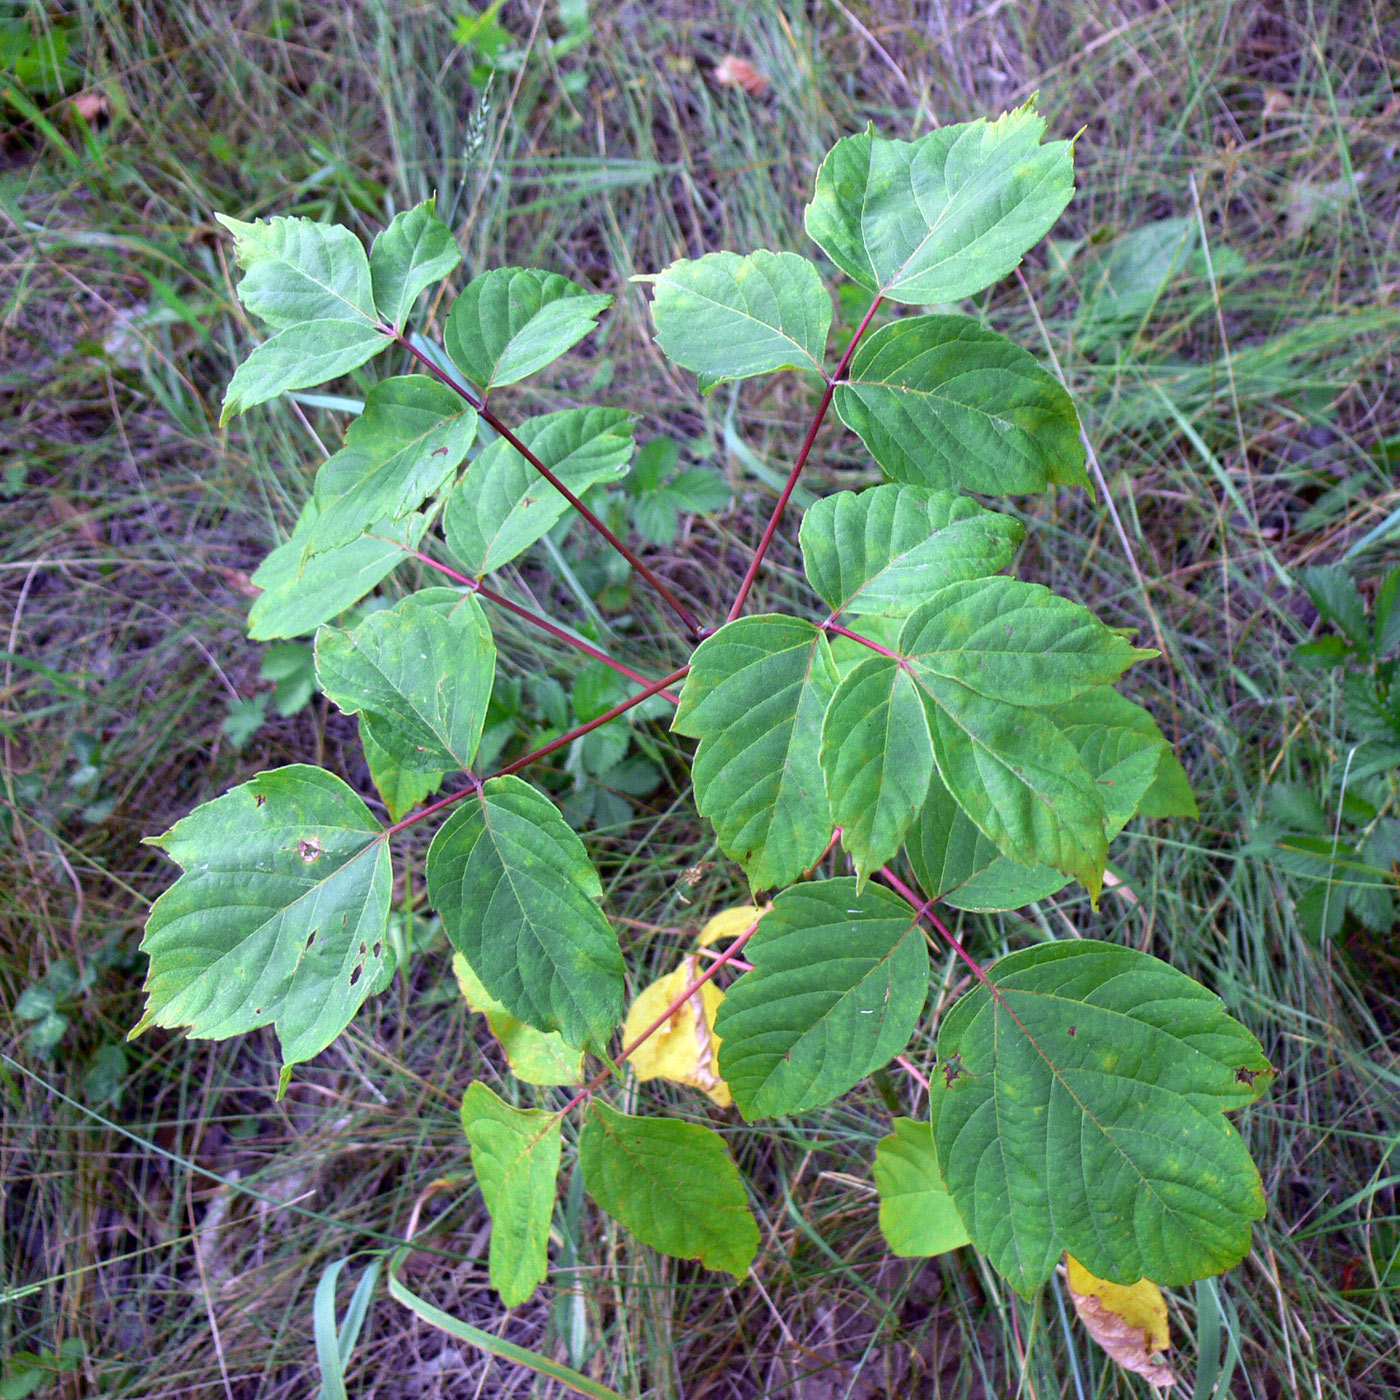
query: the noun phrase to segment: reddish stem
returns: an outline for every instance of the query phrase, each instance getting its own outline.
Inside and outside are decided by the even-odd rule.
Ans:
[[[460,396],[503,438],[562,495],[587,523],[607,541],[673,610],[694,636],[701,630],[698,620],[670,591],[661,579],[614,534],[601,519],[580,501],[538,457],[467,387],[443,371],[427,356],[414,347],[402,333],[396,333],[393,338],[437,379]]]
[[[898,661],[902,659],[898,653],[889,649],[872,639],[848,629],[827,619],[821,626],[822,630],[840,635],[860,644],[885,657]]]
[[[461,573],[415,549],[408,549],[407,554],[475,592],[495,605],[508,611],[641,685],[651,684],[648,679],[623,663],[619,662],[542,616],[518,604],[489,588],[479,581]],[[673,704],[679,704],[679,698],[668,691],[658,692]]]
[[[678,1012],[700,988],[715,977],[721,968],[735,960],[737,955],[757,930],[760,920],[755,920],[701,976],[693,980],[653,1023],[622,1051],[615,1064],[621,1064]],[[614,1066],[610,1065],[589,1081],[556,1115],[561,1118],[594,1092],[612,1074]]]
[[[887,866],[878,871],[882,878],[915,909],[919,918],[927,920],[955,953],[969,968],[979,982],[991,987],[983,969],[966,951],[959,941],[932,911],[932,901],[924,900]]]
[[[1021,1019],[1006,1001],[997,985],[992,983],[979,963],[969,955],[960,942],[931,910],[932,901],[920,900],[917,894],[886,865],[879,872],[882,878],[916,910],[917,917],[928,921],[993,999],[1026,1036],[1028,1041],[1043,1055],[1037,1042]]]
[[[896,1056],[896,1063],[920,1085],[926,1095],[931,1093],[929,1081],[905,1055]]]
[[[652,695],[660,693],[667,687],[685,678],[690,669],[688,665],[653,683],[614,706],[593,720],[576,727],[547,744],[515,760],[498,771],[494,776],[504,776],[513,774],[529,764],[561,748],[640,704]]]
[[[740,615],[767,551],[778,528],[787,505],[807,460],[838,385],[846,373],[855,350],[883,299],[877,295],[857,328],[834,373],[828,380],[808,431],[725,621],[732,622]]]
[[[386,839],[411,826],[480,791],[482,781],[467,773],[468,785],[460,791],[448,795],[409,815],[387,829],[383,834]]]

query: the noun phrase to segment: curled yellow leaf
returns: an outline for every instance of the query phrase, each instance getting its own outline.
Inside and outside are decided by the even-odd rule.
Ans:
[[[1131,1285],[1118,1285],[1097,1277],[1067,1253],[1065,1258],[1068,1287],[1077,1313],[1093,1339],[1123,1368],[1143,1376],[1154,1387],[1169,1388],[1176,1382],[1172,1368],[1157,1358],[1171,1346],[1166,1304],[1158,1285],[1144,1278]]]
[[[730,1090],[718,1073],[719,1038],[713,1034],[714,1019],[724,994],[711,982],[697,989],[629,1059],[639,1080],[661,1078],[700,1089],[720,1107],[731,1106]],[[628,1011],[623,1030],[624,1045],[629,1045],[647,1030],[700,974],[699,959],[691,954],[672,973],[650,984],[636,997]],[[750,915],[743,927],[747,928],[755,916]]]
[[[697,947],[708,947],[719,941],[736,938],[744,933],[755,921],[763,916],[771,906],[740,905],[729,908],[715,915],[705,924],[697,938]]]

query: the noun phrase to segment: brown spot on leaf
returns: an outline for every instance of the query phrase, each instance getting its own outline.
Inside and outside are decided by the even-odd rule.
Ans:
[[[1074,1037],[1077,1033],[1077,1025],[1070,1025],[1067,1029],[1067,1033],[1070,1037]]]
[[[301,839],[298,843],[298,853],[303,862],[311,864],[318,860],[323,853],[323,848],[318,838],[313,836]]]
[[[265,794],[257,794],[255,797],[255,807],[260,808],[266,803],[267,799]]]

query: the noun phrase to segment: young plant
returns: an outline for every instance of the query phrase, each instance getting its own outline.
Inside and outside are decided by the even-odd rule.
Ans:
[[[575,1083],[585,1052],[601,1063],[562,1108],[516,1108],[477,1081],[462,1103],[473,1166],[493,1220],[489,1275],[509,1305],[542,1281],[566,1123],[591,1197],[648,1246],[744,1277],[760,1245],[745,1186],[720,1134],[693,1121],[619,1113],[605,1098],[632,1056],[759,1121],[819,1108],[902,1055],[926,1011],[930,944],[947,944],[976,983],[939,1021],[928,1121],[900,1120],[876,1157],[883,1230],[901,1254],[973,1245],[1024,1295],[1035,1293],[1067,1252],[1103,1281],[1183,1284],[1238,1263],[1265,1208],[1259,1175],[1227,1114],[1258,1099],[1273,1072],[1259,1045],[1210,992],[1147,953],[1088,939],[1042,942],[982,966],[951,933],[938,910],[1012,910],[1078,881],[1098,900],[1110,842],[1132,818],[1195,814],[1185,775],[1151,715],[1113,687],[1147,652],[1073,600],[1008,575],[1024,527],[974,500],[1087,484],[1078,418],[1066,390],[1030,354],[970,315],[898,310],[959,302],[1008,275],[1053,225],[1073,193],[1072,151],[1030,107],[900,142],[867,132],[838,141],[819,169],[805,229],[865,305],[859,325],[830,365],[833,299],[816,264],[790,251],[716,252],[648,276],[658,345],[707,391],[727,380],[795,371],[820,390],[814,413],[724,618],[699,617],[580,497],[628,473],[634,422],[622,408],[579,407],[513,421],[509,390],[587,337],[612,299],[543,269],[497,268],[474,278],[450,306],[441,352],[407,329],[418,296],[456,269],[460,254],[430,202],[398,215],[367,252],[350,231],[294,218],[223,222],[234,235],[242,304],[271,330],[232,376],[222,419],[390,354],[405,372],[378,380],[288,540],[262,564],[249,629],[257,639],[314,635],[318,684],[359,725],[389,826],[335,774],[301,763],[256,775],[152,839],[185,871],[152,908],[142,947],[151,959],[142,1022],[220,1039],[272,1024],[288,1075],[328,1045],[395,971],[387,933],[395,836],[437,820],[425,877],[474,1007],[552,1041],[529,1045]],[[587,844],[529,775],[534,766],[649,705],[672,709],[671,732],[695,741],[691,778],[697,810],[767,904],[721,922],[722,953],[689,959],[631,1018],[617,1051],[627,969]],[[574,509],[675,617],[675,665],[629,664],[507,596],[490,581]],[[491,620],[504,610],[575,649],[590,674],[626,684],[559,717],[564,731],[503,763],[480,756],[498,678]],[[750,594],[831,408],[882,468],[886,483],[821,496],[799,523],[808,594],[785,612],[749,613]],[[657,448],[632,486],[667,502],[637,524],[658,539],[694,484]],[[442,579],[345,629],[333,622],[410,557]]]
[[[1396,924],[1397,867],[1400,863],[1400,819],[1396,815],[1400,766],[1400,568],[1380,580],[1369,614],[1355,580],[1342,568],[1317,566],[1302,571],[1302,580],[1321,621],[1332,629],[1296,648],[1295,659],[1306,668],[1330,672],[1339,678],[1343,725],[1353,741],[1332,761],[1325,791],[1301,782],[1272,784],[1266,792],[1266,815],[1248,848],[1303,885],[1294,909],[1303,929],[1316,943],[1341,936],[1348,914],[1374,935],[1387,935]]]

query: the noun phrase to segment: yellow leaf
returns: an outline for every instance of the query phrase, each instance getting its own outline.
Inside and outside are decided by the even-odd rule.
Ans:
[[[760,908],[753,905],[741,905],[724,910],[712,917],[704,926],[697,939],[697,946],[707,947],[719,941],[735,938],[741,935],[772,906],[770,905]]]
[[[518,1020],[490,995],[462,955],[454,952],[453,970],[469,1010],[486,1016],[490,1031],[501,1046],[511,1070],[522,1081],[538,1085],[564,1085],[578,1083],[582,1077],[583,1051],[567,1044],[559,1033],[542,1031]]]
[[[1068,1253],[1065,1257],[1068,1286],[1076,1311],[1093,1339],[1121,1366],[1144,1377],[1154,1387],[1170,1388],[1175,1382],[1173,1370],[1156,1356],[1170,1348],[1170,1337],[1165,1300],[1157,1284],[1145,1278],[1131,1285],[1113,1284],[1094,1275]]]
[[[719,1107],[729,1107],[733,1100],[718,1070],[719,1038],[713,1034],[715,1016],[724,994],[710,981],[693,993],[629,1059],[639,1080],[659,1077],[703,1090]],[[651,1026],[700,974],[698,957],[687,956],[676,970],[645,988],[631,1004],[623,1029],[624,1045],[629,1045]],[[756,915],[750,914],[742,927],[747,928]]]

